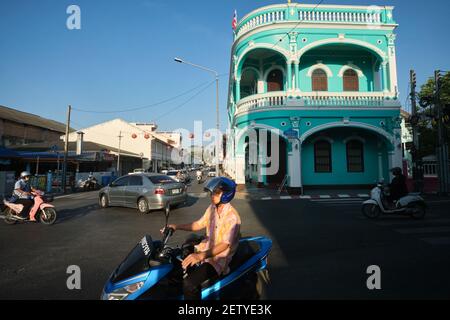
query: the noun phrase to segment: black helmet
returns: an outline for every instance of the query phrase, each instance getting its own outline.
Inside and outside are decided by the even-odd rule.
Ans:
[[[211,179],[204,187],[204,191],[210,192],[213,193],[218,189],[222,191],[223,193],[221,197],[221,203],[225,204],[231,202],[235,195],[236,189],[236,184],[234,181],[224,177],[218,177]]]
[[[393,175],[397,176],[402,174],[402,169],[399,167],[394,167],[396,168],[392,168],[391,171]]]

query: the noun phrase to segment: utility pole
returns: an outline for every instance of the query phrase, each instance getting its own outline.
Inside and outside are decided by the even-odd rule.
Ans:
[[[120,168],[120,161],[121,145],[121,139],[123,138],[121,130],[118,137],[119,139],[118,153],[117,168],[117,172],[118,176],[121,176],[120,171],[119,172]]]
[[[63,164],[63,173],[61,181],[62,186],[64,195],[66,192],[66,180],[67,166],[67,162],[69,143],[69,131],[70,125],[71,109],[72,109],[71,105],[68,106],[67,117],[66,127],[65,138],[64,157]]]
[[[417,83],[416,78],[416,73],[414,70],[410,70],[410,86],[411,90],[410,94],[411,102],[411,123],[413,131],[413,141],[412,158],[414,189],[415,192],[420,192],[422,184],[422,166],[418,156],[419,147],[418,126],[417,102],[416,97],[416,87]]]
[[[440,99],[441,89],[441,71],[436,69],[435,74],[435,107],[437,115],[437,123],[438,127],[437,134],[437,143],[438,143],[436,152],[437,156],[440,190],[440,195],[447,195],[449,191],[448,188],[449,175],[448,154],[448,147],[447,142],[444,136],[442,120],[443,116],[442,108]]]

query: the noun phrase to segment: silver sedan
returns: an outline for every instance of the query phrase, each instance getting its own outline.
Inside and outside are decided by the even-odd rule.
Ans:
[[[116,206],[133,208],[137,208],[140,212],[145,214],[150,212],[150,210],[159,210],[163,209],[168,205],[174,207],[187,202],[187,187],[182,183],[176,182],[168,176],[160,174],[144,173],[142,174],[131,174],[119,178],[99,191],[99,203],[102,208],[106,208],[110,206]]]

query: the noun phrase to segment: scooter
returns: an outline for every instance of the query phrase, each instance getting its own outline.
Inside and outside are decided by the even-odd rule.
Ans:
[[[147,235],[138,243],[116,270],[112,273],[105,286],[101,296],[101,300],[183,300],[183,279],[186,275],[182,268],[182,261],[193,252],[193,246],[201,242],[202,238],[193,235],[180,247],[173,248],[167,244],[174,231],[167,227],[170,209],[168,205],[165,210],[166,222],[162,241],[153,241],[152,237]],[[237,251],[230,262],[230,272],[215,281],[207,281],[203,283],[201,296],[202,300],[233,299],[265,299],[266,287],[269,282],[267,267],[267,259],[273,242],[265,237],[241,238]]]
[[[53,196],[47,196],[41,191],[36,191],[32,193],[34,200],[34,204],[30,210],[29,218],[23,218],[18,215],[24,210],[24,205],[4,200],[3,201],[5,206],[4,215],[4,219],[5,223],[11,225],[15,224],[19,222],[35,222],[30,220],[34,218],[39,222],[45,225],[50,225],[54,224],[57,218],[57,214],[54,206],[48,203],[53,201]]]
[[[365,216],[371,219],[376,219],[382,214],[388,215],[390,214],[405,215],[410,216],[415,219],[421,219],[425,218],[427,206],[423,198],[417,193],[411,193],[406,196],[401,198],[397,202],[390,206],[386,198],[384,185],[380,182],[371,192],[371,199],[364,202],[362,207],[362,211]]]

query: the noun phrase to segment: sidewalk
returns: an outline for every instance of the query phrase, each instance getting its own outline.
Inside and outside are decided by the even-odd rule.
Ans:
[[[281,200],[304,199],[333,199],[360,198],[365,199],[370,197],[370,189],[348,189],[344,188],[340,189],[313,189],[304,191],[303,195],[292,195],[285,191],[280,194],[277,189],[267,188],[258,188],[257,186],[248,184],[244,188],[244,189],[236,193],[236,198],[246,200]],[[442,196],[435,194],[423,194],[422,197],[426,200],[450,200],[450,196]]]

